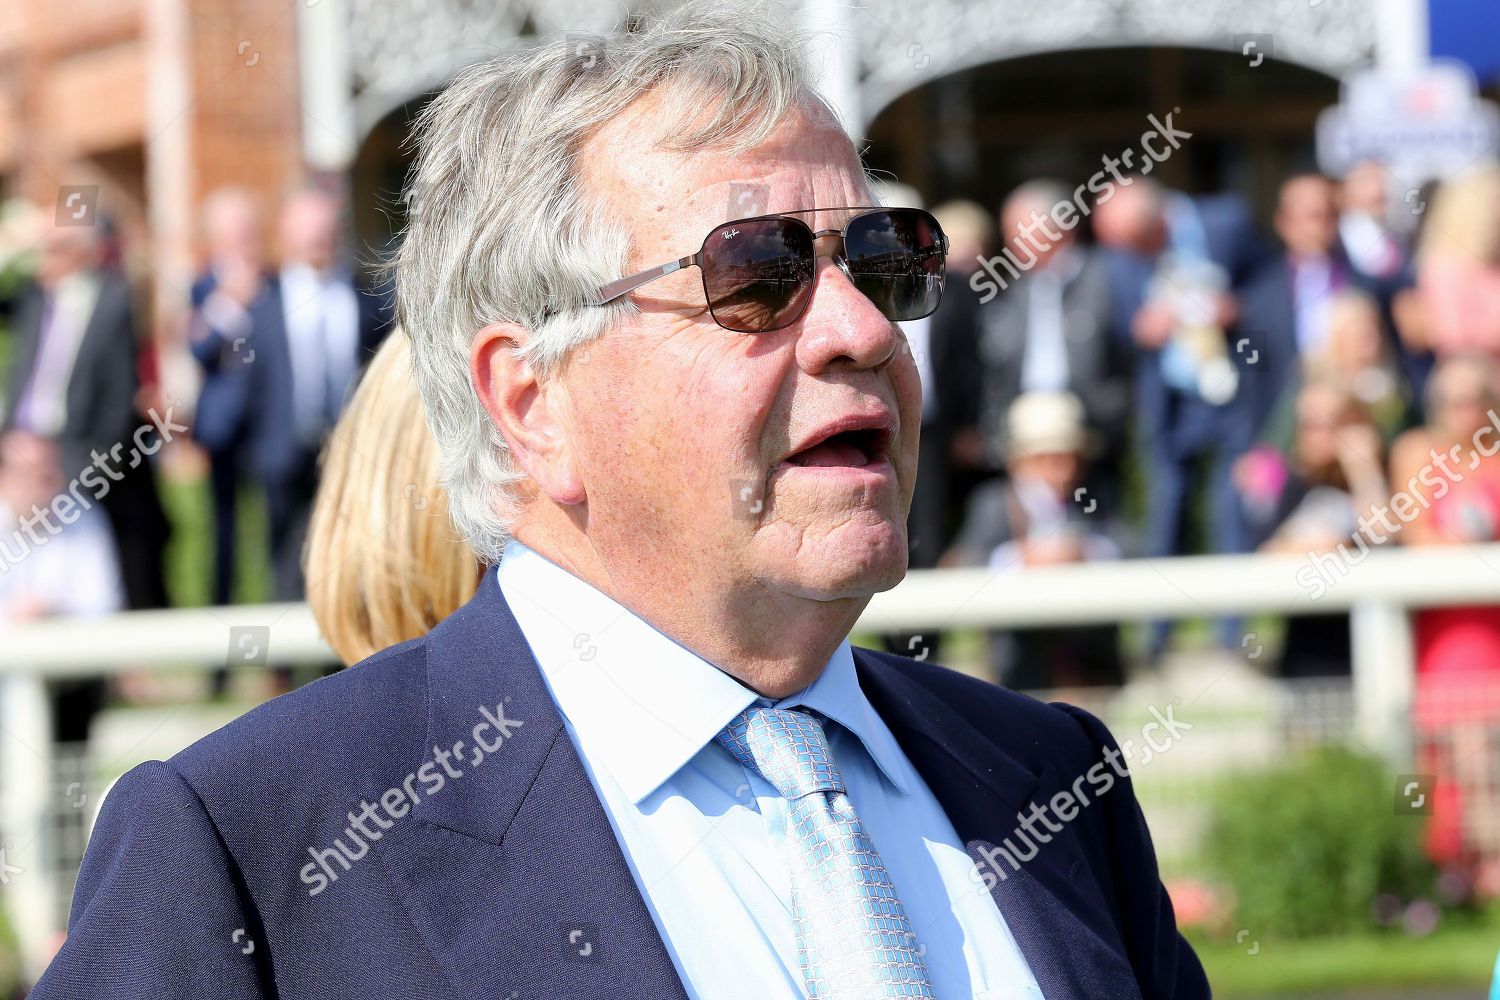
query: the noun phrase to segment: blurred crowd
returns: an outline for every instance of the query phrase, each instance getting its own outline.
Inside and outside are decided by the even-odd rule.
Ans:
[[[301,552],[316,486],[319,449],[356,381],[361,367],[389,326],[387,304],[355,279],[344,247],[345,205],[327,190],[298,190],[272,211],[248,190],[222,189],[209,196],[201,211],[202,270],[175,311],[175,328],[143,335],[137,291],[126,277],[121,236],[108,218],[46,225],[38,211],[8,205],[0,240],[0,326],[10,334],[0,348],[9,362],[0,403],[0,622],[168,607],[167,555],[174,523],[164,504],[163,457],[190,451],[207,467],[207,518],[212,522],[212,602],[229,604],[234,596],[243,497],[256,497],[265,509],[265,554],[273,579],[262,599],[297,600],[303,596]],[[60,742],[83,739],[104,687],[100,682],[56,686],[54,726]],[[173,350],[192,359],[194,398],[178,399],[162,383]],[[267,236],[275,223],[274,257]]]
[[[1420,191],[1402,192],[1379,163],[1363,163],[1339,181],[1309,172],[1282,181],[1266,233],[1237,194],[1186,195],[1142,176],[1126,177],[1083,208],[1087,223],[1068,227],[1076,193],[1061,182],[1039,179],[1018,186],[994,216],[976,204],[954,201],[933,210],[952,239],[946,299],[927,332],[930,401],[911,531],[913,566],[986,566],[998,571],[1117,558],[1267,551],[1303,556],[1308,566],[1297,576],[1314,603],[1373,549],[1385,545],[1453,545],[1500,538],[1500,461],[1489,461],[1500,349],[1500,165],[1486,164]],[[1028,630],[991,638],[995,679],[1020,688],[1119,683],[1122,667],[1115,629]],[[1431,675],[1500,661],[1500,611],[1477,608],[1421,612],[1417,624],[1419,671]],[[1293,616],[1277,669],[1286,678],[1348,674],[1351,659],[1347,615]],[[1150,659],[1166,650],[1170,626],[1159,622],[1147,640]],[[1238,652],[1244,623],[1226,620],[1219,641]]]
[[[277,601],[303,597],[301,555],[317,481],[317,456],[324,438],[335,423],[363,365],[390,326],[388,305],[353,278],[340,254],[341,204],[332,195],[314,190],[299,192],[282,205],[278,221],[280,259],[273,269],[265,250],[260,203],[246,190],[226,189],[215,192],[203,208],[203,227],[207,266],[192,288],[187,342],[203,376],[194,414],[194,437],[208,455],[215,530],[214,603],[230,603],[235,573],[237,496],[247,475],[263,489],[269,529],[268,542]]]
[[[1271,551],[1303,556],[1313,602],[1376,546],[1458,544],[1500,538],[1500,462],[1463,460],[1493,421],[1500,339],[1500,165],[1489,164],[1404,196],[1378,163],[1363,163],[1338,182],[1310,172],[1283,180],[1266,231],[1237,194],[1186,195],[1145,176],[1126,176],[1080,203],[1078,191],[1048,178],[1020,184],[996,211],[956,201],[934,209],[952,242],[945,304],[931,319],[908,325],[925,387],[922,457],[910,528],[913,567],[980,566],[998,570],[1135,557]],[[143,337],[117,234],[109,224],[42,226],[32,255],[12,255],[0,276],[9,361],[0,410],[0,613],[10,620],[167,605],[164,557],[171,527],[162,502],[159,449],[189,438],[206,468],[215,604],[235,599],[245,496],[263,501],[273,599],[302,597],[301,556],[322,443],[390,320],[387,300],[356,278],[345,243],[346,207],[329,191],[308,187],[271,206],[242,188],[213,191],[199,210],[201,270],[167,330]],[[1120,683],[1124,675],[1117,628],[997,632],[988,643],[995,679],[1022,689]],[[1421,612],[1417,625],[1419,671],[1435,674],[1475,660],[1500,663],[1500,613],[1481,608]],[[1348,673],[1350,640],[1346,615],[1294,616],[1277,670],[1289,678]],[[168,398],[158,373],[170,353],[192,356],[193,398]],[[1169,647],[1170,622],[1153,625],[1145,651],[1152,660]],[[1238,651],[1243,623],[1224,621],[1219,641]],[[1383,514],[1407,487],[1416,490],[1417,507]],[[1434,461],[1451,451],[1462,474],[1438,473]]]

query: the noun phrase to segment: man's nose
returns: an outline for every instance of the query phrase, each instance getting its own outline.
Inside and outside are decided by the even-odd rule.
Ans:
[[[901,340],[899,328],[879,311],[869,298],[856,288],[846,262],[840,254],[819,258],[812,298],[800,322],[800,331],[796,345],[799,364],[810,374],[818,374],[841,363],[853,369],[877,368],[888,362],[898,348]]]

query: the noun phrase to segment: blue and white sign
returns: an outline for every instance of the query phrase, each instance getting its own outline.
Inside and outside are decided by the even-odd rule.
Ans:
[[[1317,123],[1317,159],[1322,171],[1340,177],[1358,162],[1378,160],[1399,180],[1413,187],[1430,178],[1445,178],[1500,151],[1500,108],[1478,96],[1477,81],[1466,64],[1442,59],[1403,76],[1372,69],[1355,71],[1344,78],[1340,103],[1322,112]]]

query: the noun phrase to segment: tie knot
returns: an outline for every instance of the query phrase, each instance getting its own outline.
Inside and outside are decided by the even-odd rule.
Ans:
[[[817,718],[807,712],[753,706],[738,714],[716,737],[744,766],[757,772],[784,797],[795,799],[816,792],[845,792],[842,778],[831,753],[823,727]]]

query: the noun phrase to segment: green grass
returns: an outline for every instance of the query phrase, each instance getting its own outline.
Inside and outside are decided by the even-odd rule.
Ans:
[[[1494,908],[1479,920],[1442,926],[1429,937],[1411,937],[1399,932],[1371,933],[1295,941],[1263,940],[1256,955],[1248,953],[1255,942],[1209,941],[1195,935],[1189,936],[1206,970],[1216,997],[1260,997],[1297,996],[1356,990],[1412,990],[1474,987],[1476,997],[1490,981],[1500,944],[1500,908]]]
[[[159,479],[163,503],[172,526],[172,536],[165,556],[168,592],[172,605],[178,607],[198,607],[211,603],[213,572],[213,541],[212,504],[208,478],[204,476],[190,479]],[[237,569],[233,595],[235,603],[255,603],[269,600],[272,592],[265,506],[258,490],[242,486],[239,499]]]
[[[0,996],[7,997],[15,995],[21,984],[21,974],[19,948],[11,924],[8,908],[0,908]]]

